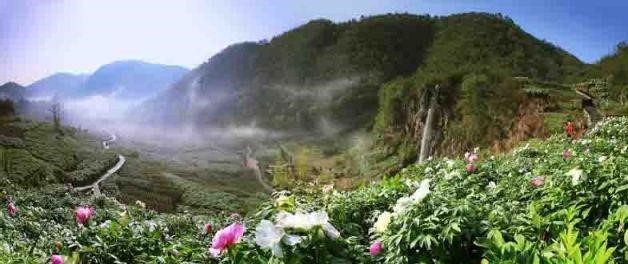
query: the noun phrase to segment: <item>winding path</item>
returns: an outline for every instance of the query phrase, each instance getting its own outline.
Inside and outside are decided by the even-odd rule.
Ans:
[[[247,146],[245,150],[243,151],[244,167],[248,168],[253,170],[258,181],[264,189],[271,193],[274,192],[273,188],[263,180],[263,174],[259,166],[259,162],[254,158],[252,156],[252,150]]]
[[[100,178],[90,185],[79,187],[74,188],[75,191],[86,191],[91,190],[95,196],[100,194],[99,184],[105,180],[120,169],[126,162],[126,158],[122,155],[118,154],[118,159],[117,163],[104,174]],[[103,149],[109,149],[111,143],[117,140],[116,134],[110,133],[110,138],[102,142]]]
[[[115,134],[108,132],[110,135],[110,139],[102,141],[103,148],[108,150],[110,148],[110,144],[111,142],[115,142],[117,140],[117,136]]]

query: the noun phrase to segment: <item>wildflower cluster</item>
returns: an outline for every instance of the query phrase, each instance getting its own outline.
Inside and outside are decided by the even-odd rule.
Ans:
[[[0,263],[224,263],[383,263],[402,264],[427,262],[450,263],[627,263],[628,193],[628,117],[605,120],[589,135],[573,141],[562,136],[555,136],[543,141],[533,140],[509,154],[482,157],[480,169],[468,170],[467,165],[479,165],[479,155],[470,152],[464,159],[433,159],[406,168],[395,175],[350,191],[345,191],[309,186],[288,192],[281,192],[257,211],[244,216],[226,211],[224,215],[204,216],[186,213],[160,214],[138,206],[124,206],[109,198],[72,197],[59,190],[36,192],[17,189],[9,190],[3,201],[6,209],[0,213]],[[253,232],[247,232],[247,227],[255,227]]]

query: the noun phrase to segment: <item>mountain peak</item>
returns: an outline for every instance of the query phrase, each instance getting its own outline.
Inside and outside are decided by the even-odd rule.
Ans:
[[[19,84],[15,82],[9,81],[11,82],[8,82],[0,86],[1,87],[4,89],[9,89],[18,88],[23,89],[24,87]]]
[[[148,62],[140,60],[134,59],[130,59],[126,60],[120,60],[109,63],[102,66],[95,72],[97,72],[103,69],[112,68],[126,68],[149,67],[155,67],[179,69],[180,70],[188,71],[190,70],[182,66],[175,65],[171,65],[156,63]]]
[[[120,97],[137,99],[151,96],[176,81],[189,71],[185,67],[151,63],[138,60],[120,60],[100,66],[93,74],[76,74],[61,72],[52,75],[37,81],[28,86],[28,96],[32,98],[51,98],[57,96],[64,98],[72,98],[96,95],[102,95],[106,96],[114,93]]]

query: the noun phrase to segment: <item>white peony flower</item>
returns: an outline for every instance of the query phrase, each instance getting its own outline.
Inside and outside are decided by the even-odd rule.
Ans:
[[[431,192],[429,189],[429,185],[430,179],[425,179],[420,182],[419,187],[411,196],[402,197],[398,199],[393,209],[393,213],[397,215],[405,213],[408,207],[413,204],[421,201]]]
[[[399,198],[393,208],[393,213],[395,213],[397,215],[405,213],[405,212],[407,209],[407,207],[411,205],[413,201],[411,197],[405,196],[400,198]]]
[[[259,246],[264,249],[270,249],[273,255],[279,257],[283,257],[283,251],[280,244],[282,239],[285,234],[284,230],[274,226],[273,223],[267,220],[262,220],[257,226],[255,232],[255,243]]]
[[[287,245],[292,246],[293,246],[299,243],[303,240],[301,236],[295,235],[286,235],[282,238],[282,242]]]
[[[383,233],[388,229],[388,225],[390,224],[392,216],[392,213],[388,212],[382,212],[378,217],[375,223],[374,224],[374,228],[375,232],[379,233]]]
[[[567,176],[571,176],[571,181],[573,186],[577,185],[579,182],[583,172],[582,170],[576,167],[576,168],[571,169],[570,171],[566,173]]]
[[[429,179],[425,179],[423,180],[422,180],[419,187],[411,197],[412,198],[414,202],[418,202],[424,199],[431,191],[429,189],[429,185],[430,181]]]
[[[495,189],[497,187],[495,182],[491,181],[487,186],[487,188],[491,189]]]
[[[277,226],[284,228],[292,228],[296,229],[309,230],[315,227],[322,227],[328,237],[333,238],[338,238],[340,235],[339,231],[328,222],[329,218],[326,212],[322,211],[318,211],[306,214],[299,212],[293,214],[285,212],[280,212],[277,216]]]
[[[322,227],[325,233],[329,238],[336,239],[340,237],[340,233],[334,226],[327,222]]]
[[[266,220],[262,220],[256,227],[255,236],[255,243],[259,246],[264,249],[270,249],[273,255],[279,257],[283,257],[283,251],[281,247],[281,242],[289,246],[293,246],[301,242],[302,238],[296,235],[286,235],[284,230],[280,228],[275,226],[271,221]]]

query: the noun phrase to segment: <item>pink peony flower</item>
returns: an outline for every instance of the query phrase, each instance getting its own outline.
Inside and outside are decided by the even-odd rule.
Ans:
[[[476,171],[477,167],[474,165],[476,164],[470,163],[468,164],[467,164],[465,168],[467,172],[472,173]]]
[[[94,213],[94,209],[90,207],[82,206],[76,208],[74,213],[76,222],[80,225],[84,225],[93,215]]]
[[[479,157],[477,153],[473,152],[474,153],[466,152],[465,154],[465,158],[469,161],[467,162],[473,163],[479,160]]]
[[[571,154],[569,150],[565,149],[562,154],[563,159],[566,160],[571,156]]]
[[[381,252],[382,248],[382,243],[380,241],[376,241],[369,247],[369,251],[371,256],[375,256],[379,254]]]
[[[545,180],[545,177],[543,176],[538,176],[530,180],[530,184],[535,187],[539,187],[543,185]]]
[[[218,257],[222,252],[226,250],[231,246],[235,244],[239,243],[244,234],[245,230],[244,226],[238,223],[234,223],[229,226],[225,228],[218,231],[215,235],[212,241],[212,244],[209,250],[214,257]]]
[[[206,235],[211,233],[212,231],[212,225],[208,223],[206,223],[205,225],[204,223],[203,230],[204,234],[206,234]]]
[[[57,255],[52,255],[50,259],[51,263],[54,264],[63,264],[64,262],[63,258],[61,257],[63,256]]]
[[[9,202],[7,205],[7,211],[10,216],[13,217],[17,214],[18,209],[17,208],[13,202]]]

